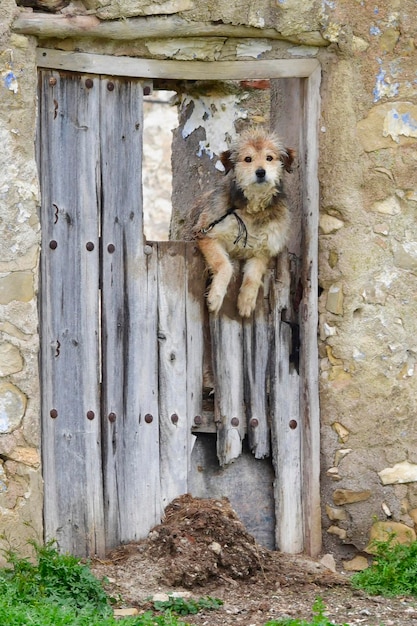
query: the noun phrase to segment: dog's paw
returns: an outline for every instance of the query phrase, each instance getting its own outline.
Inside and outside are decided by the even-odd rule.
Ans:
[[[239,313],[242,317],[250,317],[254,310],[256,305],[257,294],[253,295],[253,294],[246,291],[240,291],[237,304]]]
[[[211,290],[208,295],[207,298],[207,305],[210,312],[214,314],[218,314],[222,306],[224,297],[222,294],[214,292]]]

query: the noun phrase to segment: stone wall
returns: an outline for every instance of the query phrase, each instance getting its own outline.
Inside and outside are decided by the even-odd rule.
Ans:
[[[170,0],[158,1],[77,0],[64,9],[67,15],[83,14],[84,33],[67,35],[55,31],[41,38],[44,46],[155,58],[215,60],[317,56],[323,69],[320,133],[320,172],[321,202],[319,280],[321,294],[319,305],[320,390],[322,433],[322,499],[324,548],[345,561],[367,546],[371,534],[399,522],[398,530],[413,530],[417,515],[417,429],[415,417],[417,402],[417,255],[416,214],[417,118],[416,29],[417,9],[414,0],[384,0],[375,4],[356,0],[285,0],[235,3],[220,1]],[[26,536],[40,536],[42,491],[39,464],[39,398],[36,288],[38,280],[39,225],[37,216],[38,190],[34,154],[36,76],[34,62],[35,40],[10,29],[17,9],[11,0],[3,0],[0,40],[1,95],[0,104],[0,193],[1,205],[0,260],[0,512],[0,530],[22,542]],[[115,40],[129,20],[147,19],[148,39],[143,35]],[[105,24],[115,35],[88,37],[88,28]],[[242,28],[230,38],[226,29]]]
[[[6,0],[2,4],[2,21],[0,25],[0,226],[0,534],[14,547],[27,550],[27,538],[42,539],[42,485],[40,465],[38,350],[38,315],[37,300],[40,229],[38,214],[39,193],[35,160],[36,74],[34,58],[35,40],[10,32],[10,26],[16,14],[16,3]]]

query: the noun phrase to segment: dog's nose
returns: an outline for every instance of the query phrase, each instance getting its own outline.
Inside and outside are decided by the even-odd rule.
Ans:
[[[255,173],[258,180],[261,180],[265,178],[266,170],[262,168],[258,168]]]

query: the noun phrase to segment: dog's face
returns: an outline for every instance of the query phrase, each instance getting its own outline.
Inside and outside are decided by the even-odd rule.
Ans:
[[[281,181],[283,168],[290,172],[294,156],[294,151],[283,147],[277,137],[262,130],[250,130],[243,134],[232,148],[222,154],[220,158],[225,168],[227,174],[233,168],[236,184],[244,191],[251,187],[260,185],[275,188]]]

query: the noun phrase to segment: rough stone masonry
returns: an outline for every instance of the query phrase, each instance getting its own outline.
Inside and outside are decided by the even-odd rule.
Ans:
[[[412,0],[369,2],[362,0],[285,0],[231,3],[218,0],[118,1],[76,0],[62,9],[67,16],[83,15],[86,23],[108,24],[109,34],[100,40],[52,34],[41,41],[43,46],[164,59],[278,58],[317,57],[322,65],[319,172],[321,195],[319,252],[320,318],[319,333],[322,472],[321,485],[324,549],[340,558],[350,558],[367,547],[370,537],[391,527],[413,539],[417,515],[417,315],[417,190],[416,186],[417,142],[416,3]],[[23,549],[28,537],[42,538],[42,486],[40,460],[40,385],[38,367],[38,290],[40,227],[38,217],[39,193],[35,154],[36,89],[35,37],[20,35],[13,26],[17,17],[29,9],[19,8],[13,0],[3,0],[0,34],[0,533]],[[124,19],[143,17],[178,19],[176,34],[129,41],[110,35]],[[224,36],[181,36],[185,29],[201,25],[222,24],[257,28],[260,36],[233,41]],[[32,3],[53,10],[68,3],[44,2]]]

